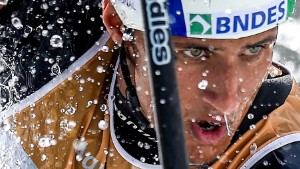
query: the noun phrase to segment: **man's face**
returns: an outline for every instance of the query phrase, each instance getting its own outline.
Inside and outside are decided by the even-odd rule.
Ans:
[[[179,37],[173,37],[172,40],[173,47],[176,54],[176,67],[178,86],[182,110],[182,114],[185,130],[185,134],[188,152],[191,163],[200,164],[211,162],[224,152],[229,144],[232,137],[245,115],[259,88],[266,76],[271,63],[273,47],[277,34],[277,28],[253,36],[234,40],[222,40],[202,39]],[[135,71],[134,80],[138,90],[138,96],[145,115],[153,124],[153,111],[150,94],[149,80],[147,66],[147,59],[144,44],[143,34],[139,31],[134,31],[135,40],[133,43],[133,49],[131,53],[134,57],[135,61]]]

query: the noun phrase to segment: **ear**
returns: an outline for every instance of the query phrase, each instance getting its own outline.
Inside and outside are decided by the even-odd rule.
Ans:
[[[122,34],[121,29],[123,26],[123,24],[117,13],[114,8],[110,2],[110,0],[104,0],[103,3],[103,7],[102,5],[103,11],[103,20],[104,24],[112,39],[119,44],[123,43],[122,42]]]

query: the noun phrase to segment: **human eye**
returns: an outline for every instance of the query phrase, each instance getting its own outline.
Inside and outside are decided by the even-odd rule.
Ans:
[[[204,56],[207,55],[206,51],[204,49],[200,49],[194,48],[193,49],[185,50],[183,50],[183,52],[186,56],[196,59],[204,57]]]
[[[261,52],[260,51],[265,47],[261,45],[260,46],[256,46],[250,47],[243,52],[243,55],[248,56],[252,56],[257,55]]]

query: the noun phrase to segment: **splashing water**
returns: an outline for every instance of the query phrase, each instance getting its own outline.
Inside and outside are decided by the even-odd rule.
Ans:
[[[232,133],[230,125],[228,120],[227,115],[224,115],[225,123],[226,123],[227,135],[230,136],[232,135]]]
[[[98,124],[98,128],[101,130],[106,130],[108,127],[108,123],[104,120],[100,120]]]
[[[50,45],[54,48],[63,48],[63,40],[61,36],[57,35],[53,35],[50,40]]]
[[[132,33],[123,33],[122,39],[125,41],[133,41],[134,38],[133,37],[131,34]]]
[[[0,0],[0,5],[6,5],[8,2],[8,0]]]
[[[23,25],[20,19],[16,17],[15,17],[11,19],[11,22],[13,26],[17,29],[22,29],[23,27]]]
[[[102,46],[100,50],[106,53],[109,51],[109,47],[105,46]]]

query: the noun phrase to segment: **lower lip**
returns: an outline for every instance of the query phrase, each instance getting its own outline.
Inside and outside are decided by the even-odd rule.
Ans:
[[[191,123],[191,125],[190,127],[193,135],[197,141],[201,144],[208,145],[212,144],[216,144],[222,140],[222,139],[226,134],[227,133],[225,125],[222,125],[215,130],[210,131],[206,130],[204,130],[196,123]]]

